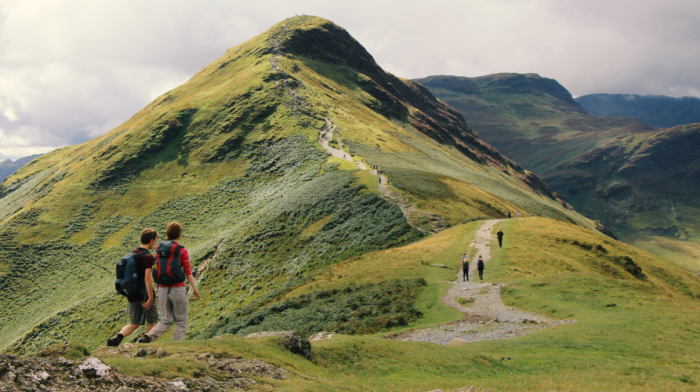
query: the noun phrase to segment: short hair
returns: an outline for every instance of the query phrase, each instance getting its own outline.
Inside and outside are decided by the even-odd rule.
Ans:
[[[158,232],[151,228],[147,228],[141,231],[141,244],[147,244],[151,242],[149,241],[155,240],[158,236]]]
[[[182,226],[176,221],[171,223],[167,226],[166,232],[167,238],[170,240],[176,240],[180,238],[182,231]]]

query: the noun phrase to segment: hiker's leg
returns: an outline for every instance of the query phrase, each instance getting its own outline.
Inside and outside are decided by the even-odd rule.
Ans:
[[[120,330],[119,334],[120,334],[124,337],[128,336],[138,329],[140,325],[138,324],[130,324],[125,326]]]
[[[173,307],[173,315],[175,322],[175,327],[173,335],[173,340],[178,341],[184,341],[188,324],[189,302],[185,286],[172,289],[171,296]]]
[[[159,320],[158,305],[157,301],[154,301],[149,309],[145,310],[146,334],[148,334],[154,327]]]
[[[466,281],[469,281],[469,270],[466,270],[465,273],[466,277]]]
[[[141,324],[144,309],[141,306],[140,300],[135,302],[129,302],[127,309],[127,313],[130,319],[130,324],[126,326],[119,332],[124,337],[128,336],[138,329]]]
[[[154,341],[160,336],[164,334],[170,327],[174,321],[172,311],[173,313],[173,305],[169,297],[168,290],[172,290],[172,288],[163,287],[159,287],[158,291],[159,303],[159,307],[162,313],[160,320],[152,330],[147,333],[152,342]]]

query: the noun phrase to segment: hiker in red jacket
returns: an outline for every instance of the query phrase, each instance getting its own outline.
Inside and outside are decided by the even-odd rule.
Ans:
[[[177,243],[182,233],[182,226],[176,221],[168,225],[166,233],[168,240],[158,244],[156,251],[157,260],[153,270],[153,279],[158,285],[159,306],[162,313],[161,319],[154,328],[139,339],[138,343],[147,343],[152,342],[165,333],[175,323],[175,328],[172,340],[184,341],[188,325],[189,301],[185,285],[187,279],[193,292],[195,301],[200,298],[191,269],[188,252],[184,247]]]

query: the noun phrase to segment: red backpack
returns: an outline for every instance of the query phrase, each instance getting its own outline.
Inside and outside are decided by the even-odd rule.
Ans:
[[[180,260],[180,252],[183,247],[174,241],[165,241],[159,243],[156,248],[156,262],[152,270],[153,280],[155,283],[163,285],[171,285],[184,282],[186,279],[185,273]]]

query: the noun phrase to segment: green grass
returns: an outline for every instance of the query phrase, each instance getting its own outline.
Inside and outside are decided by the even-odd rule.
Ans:
[[[339,163],[338,170],[358,170],[358,166],[355,164],[347,160],[340,158],[333,157],[329,157],[328,160],[329,163]]]
[[[285,351],[279,338],[248,340],[227,335],[220,339],[180,342],[159,341],[154,346],[184,356],[167,360],[104,358],[106,362],[129,374],[148,375],[156,368],[166,369],[159,376],[168,378],[194,374],[201,365],[191,360],[197,353],[208,352],[262,359],[292,371],[288,381],[264,380],[281,390],[397,390],[420,391],[435,389],[454,390],[468,385],[502,391],[603,390],[630,391],[664,390],[691,391],[697,387],[700,364],[696,354],[698,350],[700,280],[669,261],[595,233],[549,219],[527,218],[501,222],[493,230],[503,229],[507,236],[502,249],[493,248],[494,258],[487,265],[486,282],[509,282],[502,294],[507,305],[547,315],[555,319],[576,318],[576,323],[547,329],[515,339],[480,342],[451,347],[426,343],[397,341],[383,338],[386,332],[362,336],[339,336],[314,343],[311,362]],[[299,291],[300,295],[314,288],[342,287],[344,279],[368,281],[390,277],[425,276],[428,284],[417,301],[417,309],[426,309],[423,318],[407,327],[397,329],[426,327],[460,318],[461,314],[443,305],[438,298],[445,292],[439,283],[456,276],[460,255],[480,224],[472,222],[404,247],[370,254],[334,267],[332,274],[326,274]],[[631,257],[643,270],[649,279],[640,280],[615,263],[617,256]],[[440,260],[451,269],[430,267]]]
[[[652,236],[640,236],[638,237],[625,238],[624,241],[647,251],[658,255],[672,261],[694,273],[700,275],[700,248],[695,242],[679,240],[666,237]]]
[[[405,326],[421,317],[422,313],[414,308],[414,301],[427,282],[422,279],[397,280],[358,285],[353,284],[325,290],[319,290],[270,305],[251,313],[244,310],[231,315],[221,320],[203,333],[202,338],[229,333],[244,336],[252,333],[266,331],[294,331],[303,336],[309,337],[318,332],[327,331],[350,335],[369,334],[395,327]]]
[[[469,298],[460,297],[456,298],[458,303],[463,306],[468,306],[474,303],[475,301],[475,299],[473,298]]]

